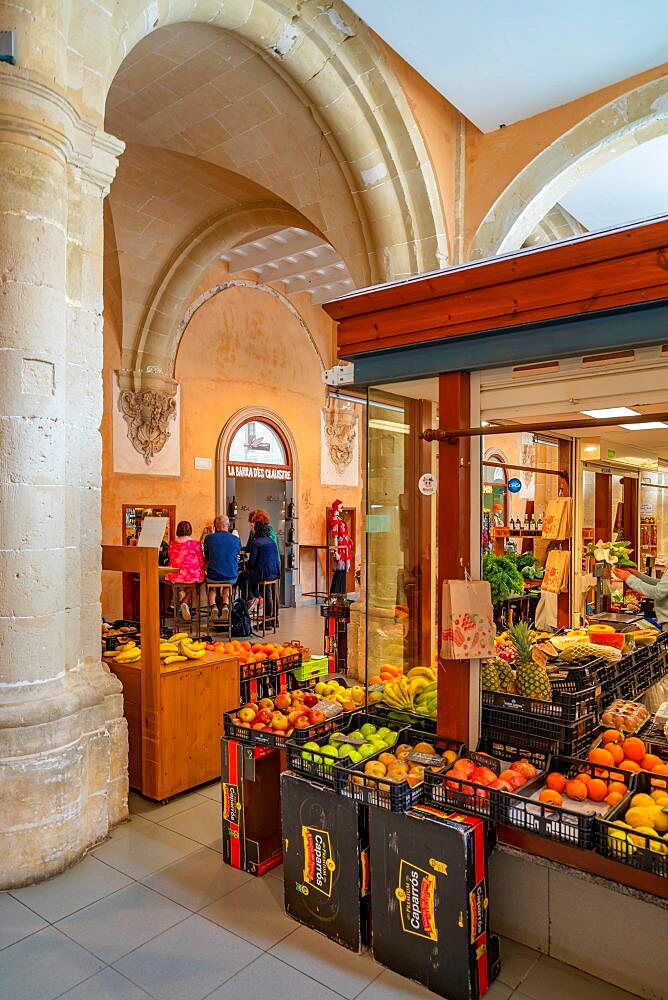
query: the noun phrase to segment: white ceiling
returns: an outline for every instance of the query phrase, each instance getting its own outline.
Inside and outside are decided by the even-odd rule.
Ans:
[[[488,132],[562,104],[665,62],[668,58],[668,1],[664,0],[562,0],[557,3],[546,0],[347,0],[348,5],[412,66],[482,131]]]
[[[641,145],[615,158],[579,183],[560,199],[560,203],[590,231],[602,229],[650,218],[659,215],[668,214],[668,134]]]

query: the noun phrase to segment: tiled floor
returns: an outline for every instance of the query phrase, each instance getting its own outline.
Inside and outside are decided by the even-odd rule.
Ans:
[[[283,911],[281,868],[259,880],[224,866],[220,852],[220,787],[214,784],[161,806],[131,795],[131,821],[115,831],[112,837],[69,871],[41,885],[0,894],[0,996],[12,1000],[248,1000],[269,997],[274,1000],[425,1000],[435,995],[381,967],[367,955],[354,955],[292,921]],[[486,996],[491,1000],[629,1000],[632,995],[506,939],[502,945],[502,973]]]

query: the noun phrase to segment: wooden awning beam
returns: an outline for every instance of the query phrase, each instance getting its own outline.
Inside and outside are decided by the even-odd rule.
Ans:
[[[568,421],[548,421],[524,424],[502,425],[492,425],[457,429],[437,428],[426,428],[419,436],[429,442],[452,443],[464,437],[468,438],[493,434],[508,434],[530,432],[537,433],[550,432],[564,432],[577,429],[596,429],[613,426],[642,424],[652,422],[668,422],[668,412],[641,414],[637,416],[604,418],[581,418]]]

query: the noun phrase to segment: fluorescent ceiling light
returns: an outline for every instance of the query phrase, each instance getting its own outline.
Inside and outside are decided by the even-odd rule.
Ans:
[[[409,434],[410,430],[409,425],[402,423],[376,419],[372,419],[368,421],[369,428],[370,428],[404,434]]]
[[[629,416],[640,415],[639,412],[627,407],[613,407],[609,408],[595,409],[579,412],[597,419],[602,419]]]
[[[650,421],[648,422],[644,422],[633,424],[620,424],[621,427],[630,430],[648,430],[659,429],[668,427],[668,423],[657,421]]]
[[[583,452],[590,454],[596,452],[598,449],[598,447],[593,445],[588,445],[583,448]]]

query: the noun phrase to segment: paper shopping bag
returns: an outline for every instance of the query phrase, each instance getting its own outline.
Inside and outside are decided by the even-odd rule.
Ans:
[[[541,590],[555,593],[559,593],[568,590],[570,565],[570,552],[563,550],[552,550],[547,557],[544,574],[541,586]]]
[[[570,537],[571,525],[572,497],[555,497],[548,502],[543,522],[542,537],[557,540],[562,540]]]
[[[443,582],[441,636],[441,658],[454,660],[487,658],[495,655],[494,639],[496,634],[491,597],[490,585],[487,581],[465,580],[451,580]]]

